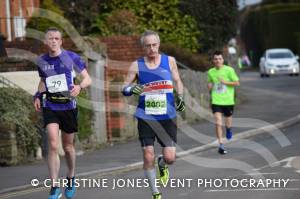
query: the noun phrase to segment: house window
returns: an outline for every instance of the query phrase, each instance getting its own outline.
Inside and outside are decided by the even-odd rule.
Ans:
[[[14,16],[13,21],[15,33],[15,38],[25,37],[25,33],[26,21],[24,17],[16,16]]]

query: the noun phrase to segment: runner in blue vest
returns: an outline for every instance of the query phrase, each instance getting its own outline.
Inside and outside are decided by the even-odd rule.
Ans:
[[[75,159],[74,136],[74,132],[77,132],[77,110],[75,97],[80,93],[81,89],[88,87],[91,83],[91,79],[86,69],[86,65],[79,55],[73,52],[61,49],[62,41],[62,33],[56,28],[50,28],[46,31],[45,38],[45,43],[48,49],[48,53],[41,56],[37,60],[39,76],[41,78],[38,86],[38,90],[34,97],[34,105],[37,112],[42,110],[43,114],[44,124],[47,130],[48,146],[48,165],[50,177],[52,181],[52,187],[48,199],[57,199],[62,196],[60,188],[61,184],[57,184],[60,162],[58,154],[59,134],[59,128],[62,132],[62,142],[68,167],[67,180],[67,186],[65,190],[65,195],[67,199],[71,199],[75,193]],[[78,73],[83,77],[81,82],[77,85],[73,83],[74,75],[74,71]]]
[[[144,165],[144,173],[149,182],[152,192],[152,199],[161,199],[161,193],[155,185],[156,176],[154,146],[155,138],[162,147],[162,156],[159,156],[157,160],[159,171],[160,180],[163,184],[167,183],[169,176],[168,165],[175,163],[176,153],[177,132],[176,115],[176,110],[180,111],[184,111],[185,107],[183,99],[183,85],[179,75],[175,59],[172,57],[159,53],[160,40],[159,36],[156,32],[148,30],[141,37],[141,43],[145,52],[145,56],[132,63],[123,88],[123,95],[128,96],[134,94],[139,96],[139,101],[135,115],[138,120],[139,139],[143,149]],[[177,92],[176,103],[173,95],[174,88]]]

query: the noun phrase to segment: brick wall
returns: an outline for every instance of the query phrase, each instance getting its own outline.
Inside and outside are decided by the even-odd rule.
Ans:
[[[124,61],[134,61],[137,57],[141,56],[142,49],[141,48],[139,42],[139,37],[135,36],[130,37],[126,36],[110,36],[112,37],[107,37],[101,38],[101,41],[107,45],[107,53],[109,57],[109,59],[113,60]]]
[[[107,123],[108,141],[112,142],[117,139],[125,139],[136,135],[136,131],[135,122],[132,114],[128,114],[133,112],[132,107],[128,106],[135,103],[135,99],[126,99],[122,96],[120,91],[126,75],[127,75],[130,64],[139,57],[142,56],[142,49],[139,43],[139,38],[134,36],[135,37],[119,36],[103,38],[102,37],[101,41],[106,44],[108,60],[105,75],[106,105],[107,112],[106,113]]]

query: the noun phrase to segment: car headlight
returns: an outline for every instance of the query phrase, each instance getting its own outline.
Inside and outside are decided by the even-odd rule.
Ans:
[[[275,65],[274,64],[266,63],[266,66],[269,67],[275,67]]]
[[[293,63],[293,66],[298,66],[299,64],[297,61]]]

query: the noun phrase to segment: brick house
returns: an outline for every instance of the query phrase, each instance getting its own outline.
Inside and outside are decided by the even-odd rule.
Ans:
[[[26,24],[31,16],[32,16],[34,9],[32,8],[41,6],[40,5],[40,0],[1,0],[0,3],[0,33],[6,37],[8,41],[12,41],[16,39],[17,38],[23,38],[25,35],[25,30]]]

